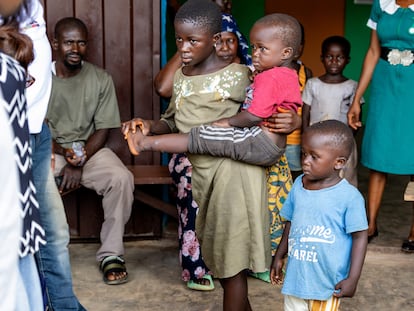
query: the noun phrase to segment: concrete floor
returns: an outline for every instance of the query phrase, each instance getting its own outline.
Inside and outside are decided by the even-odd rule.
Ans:
[[[130,278],[128,283],[116,286],[105,285],[94,258],[99,244],[70,244],[74,289],[79,299],[88,311],[122,311],[126,310],[153,311],[171,310],[178,311],[194,311],[221,310],[222,292],[219,282],[215,280],[216,289],[211,292],[200,292],[189,290],[180,279],[180,270],[178,258],[175,223],[171,220],[162,239],[126,242],[126,253],[125,257]],[[363,271],[355,298],[343,299],[341,310],[350,311],[404,311],[414,310],[414,255],[400,252],[401,243],[408,233],[412,215],[411,204],[403,201],[403,193],[409,178],[402,176],[389,176],[378,221],[379,236],[369,244],[368,251]],[[280,288],[249,277],[249,296],[253,310],[283,310],[283,299],[280,293]],[[366,194],[368,172],[362,167],[359,172],[361,193]]]

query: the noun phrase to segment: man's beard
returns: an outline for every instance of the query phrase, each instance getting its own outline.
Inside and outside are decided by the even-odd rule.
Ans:
[[[82,61],[78,62],[80,63],[74,64],[68,63],[66,59],[64,61],[64,65],[70,70],[72,71],[73,70],[81,69],[82,65]]]

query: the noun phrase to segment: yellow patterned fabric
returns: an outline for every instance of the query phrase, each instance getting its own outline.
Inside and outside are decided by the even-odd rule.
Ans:
[[[284,227],[282,219],[280,215],[280,211],[292,186],[293,181],[286,157],[283,154],[278,163],[266,169],[268,178],[267,184],[268,188],[268,206],[270,213],[270,228],[271,244],[272,256],[274,256],[282,236]]]
[[[287,136],[287,144],[292,145],[299,145],[301,142],[301,129],[297,129]],[[305,66],[301,63],[300,68],[298,74],[300,87],[300,91],[303,92],[307,79],[306,75]],[[302,107],[300,107],[297,112],[300,117],[302,114]]]

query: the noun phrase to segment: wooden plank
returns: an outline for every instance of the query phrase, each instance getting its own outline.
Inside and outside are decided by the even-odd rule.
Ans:
[[[127,168],[133,173],[135,185],[140,185],[163,184],[172,184],[173,182],[172,177],[171,179],[170,173],[167,166],[159,165],[127,165]]]
[[[177,210],[175,205],[165,202],[160,199],[150,195],[142,191],[136,189],[134,193],[135,200],[139,201],[145,204],[163,212],[176,219],[178,219],[178,215]]]
[[[410,181],[407,185],[406,190],[405,188],[404,199],[406,201],[414,201],[414,181]]]
[[[75,4],[74,8],[75,8],[74,16],[80,19],[84,22],[87,27],[88,31],[88,45],[85,59],[90,62],[102,68],[106,68],[104,57],[105,50],[104,49],[104,33],[106,29],[104,28],[103,21],[104,20],[103,13],[104,8],[101,0],[90,0],[86,1],[82,0],[74,0]]]

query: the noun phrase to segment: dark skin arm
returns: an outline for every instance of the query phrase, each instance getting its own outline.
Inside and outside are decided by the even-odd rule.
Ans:
[[[304,104],[302,108],[302,131],[305,131],[308,126],[309,128],[310,120],[310,111],[311,107],[309,105],[305,104]]]
[[[224,118],[213,122],[213,125],[223,127],[241,127],[239,128],[247,127],[251,127],[257,125],[264,120],[252,114],[247,111],[243,111],[229,118]]]
[[[174,55],[160,71],[159,71],[154,80],[155,89],[158,95],[167,98],[172,97],[173,78],[175,73],[182,65],[181,57],[177,51]]]
[[[357,286],[358,281],[360,277],[365,257],[367,247],[368,235],[367,230],[352,233],[353,244],[352,245],[351,263],[350,270],[349,274],[347,278],[339,282],[335,287],[336,292],[333,295],[337,297],[353,297],[355,293]]]
[[[370,45],[365,56],[361,74],[359,80],[358,84],[353,101],[350,107],[347,115],[348,119],[348,123],[351,128],[355,130],[362,126],[361,119],[361,110],[360,101],[371,80],[375,67],[380,57],[381,49],[380,42],[376,31],[372,29],[371,36]]]
[[[283,134],[291,134],[294,130],[299,129],[302,125],[302,120],[300,116],[296,112],[292,111],[287,111],[285,112],[279,112],[272,115],[272,117],[265,120],[264,124],[271,132]]]
[[[134,119],[122,123],[121,130],[122,134],[124,135],[125,139],[130,131],[135,134],[137,127],[142,131],[143,135],[158,135],[171,133],[171,130],[167,123],[162,120],[154,121],[156,120],[146,120],[139,118],[134,118]]]
[[[272,261],[270,273],[270,280],[273,285],[279,285],[283,283],[283,273],[284,259],[288,251],[288,238],[291,225],[291,221],[286,221],[281,241],[278,247],[275,255]]]
[[[109,129],[99,129],[93,134],[88,139],[84,148],[84,154],[86,155],[86,159],[82,166],[78,166],[78,161],[77,161],[73,151],[71,148],[66,149],[62,147],[54,141],[53,142],[54,153],[60,154],[64,156],[68,164],[64,166],[60,173],[63,176],[59,191],[63,191],[65,189],[71,189],[79,187],[82,174],[82,169],[84,164],[98,151],[103,148],[107,140],[109,133]]]

